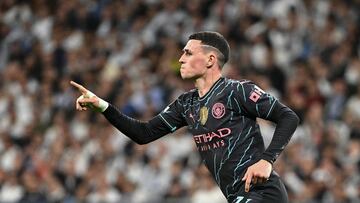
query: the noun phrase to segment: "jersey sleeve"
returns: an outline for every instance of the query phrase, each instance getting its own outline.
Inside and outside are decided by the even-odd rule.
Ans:
[[[268,148],[261,154],[260,159],[266,160],[271,163],[274,163],[277,158],[284,149],[288,143],[296,128],[299,122],[299,119],[295,113],[291,109],[284,105],[271,95],[267,93],[260,88],[252,82],[244,82],[238,84],[236,93],[237,92],[238,96],[236,98],[240,100],[241,105],[239,106],[239,110],[245,111],[248,117],[256,118],[257,117],[272,121],[277,124],[274,132],[273,137]]]
[[[181,97],[180,97],[167,107],[159,114],[148,121],[142,121],[129,117],[121,112],[114,106],[110,104],[108,108],[102,113],[108,121],[116,128],[138,144],[146,144],[153,141],[158,139],[167,134],[173,132],[181,127],[186,125],[186,122],[182,114],[183,107],[181,103]]]
[[[187,125],[184,115],[183,96],[182,94],[180,97],[179,97],[164,109],[158,116],[165,124],[169,129],[172,132],[182,127]]]
[[[245,82],[240,82],[237,86],[235,91],[237,96],[236,95],[236,100],[240,100],[239,110],[241,111],[245,111],[245,112],[249,117],[253,117],[253,118],[257,117],[265,119],[268,119],[274,107],[278,101],[275,97],[267,93],[251,81],[247,81]]]

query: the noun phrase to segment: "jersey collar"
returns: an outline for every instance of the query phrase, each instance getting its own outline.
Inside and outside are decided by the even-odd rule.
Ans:
[[[219,85],[224,79],[224,77],[220,77],[212,86],[208,92],[202,97],[199,96],[199,93],[197,89],[197,93],[200,101],[203,100],[209,96],[214,90],[215,89],[219,86]]]

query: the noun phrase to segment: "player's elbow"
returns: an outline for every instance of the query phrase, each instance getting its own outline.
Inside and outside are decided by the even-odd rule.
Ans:
[[[300,122],[300,119],[297,114],[293,111],[290,112],[291,115],[288,116],[292,118],[291,119],[294,123],[297,127],[298,126]]]
[[[294,113],[296,117],[297,126],[298,125],[299,125],[301,121],[297,114]]]
[[[276,123],[278,125],[282,125],[280,126],[286,125],[287,127],[295,130],[299,124],[300,120],[298,116],[297,116],[295,112],[288,108],[284,108],[275,118],[274,116],[272,121]]]
[[[295,131],[298,126],[300,122],[300,119],[294,111],[290,110],[285,113],[283,113],[281,117],[282,117],[281,122],[286,125],[290,130],[291,128],[291,131]]]

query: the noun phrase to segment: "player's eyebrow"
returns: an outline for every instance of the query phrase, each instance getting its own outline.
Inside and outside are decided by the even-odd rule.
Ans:
[[[191,51],[189,49],[185,48],[183,50],[184,53],[191,54]]]

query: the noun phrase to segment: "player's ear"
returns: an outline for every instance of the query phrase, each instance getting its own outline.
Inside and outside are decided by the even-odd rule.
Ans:
[[[216,58],[215,55],[211,54],[210,53],[207,63],[207,68],[211,68],[214,64],[216,62]]]

